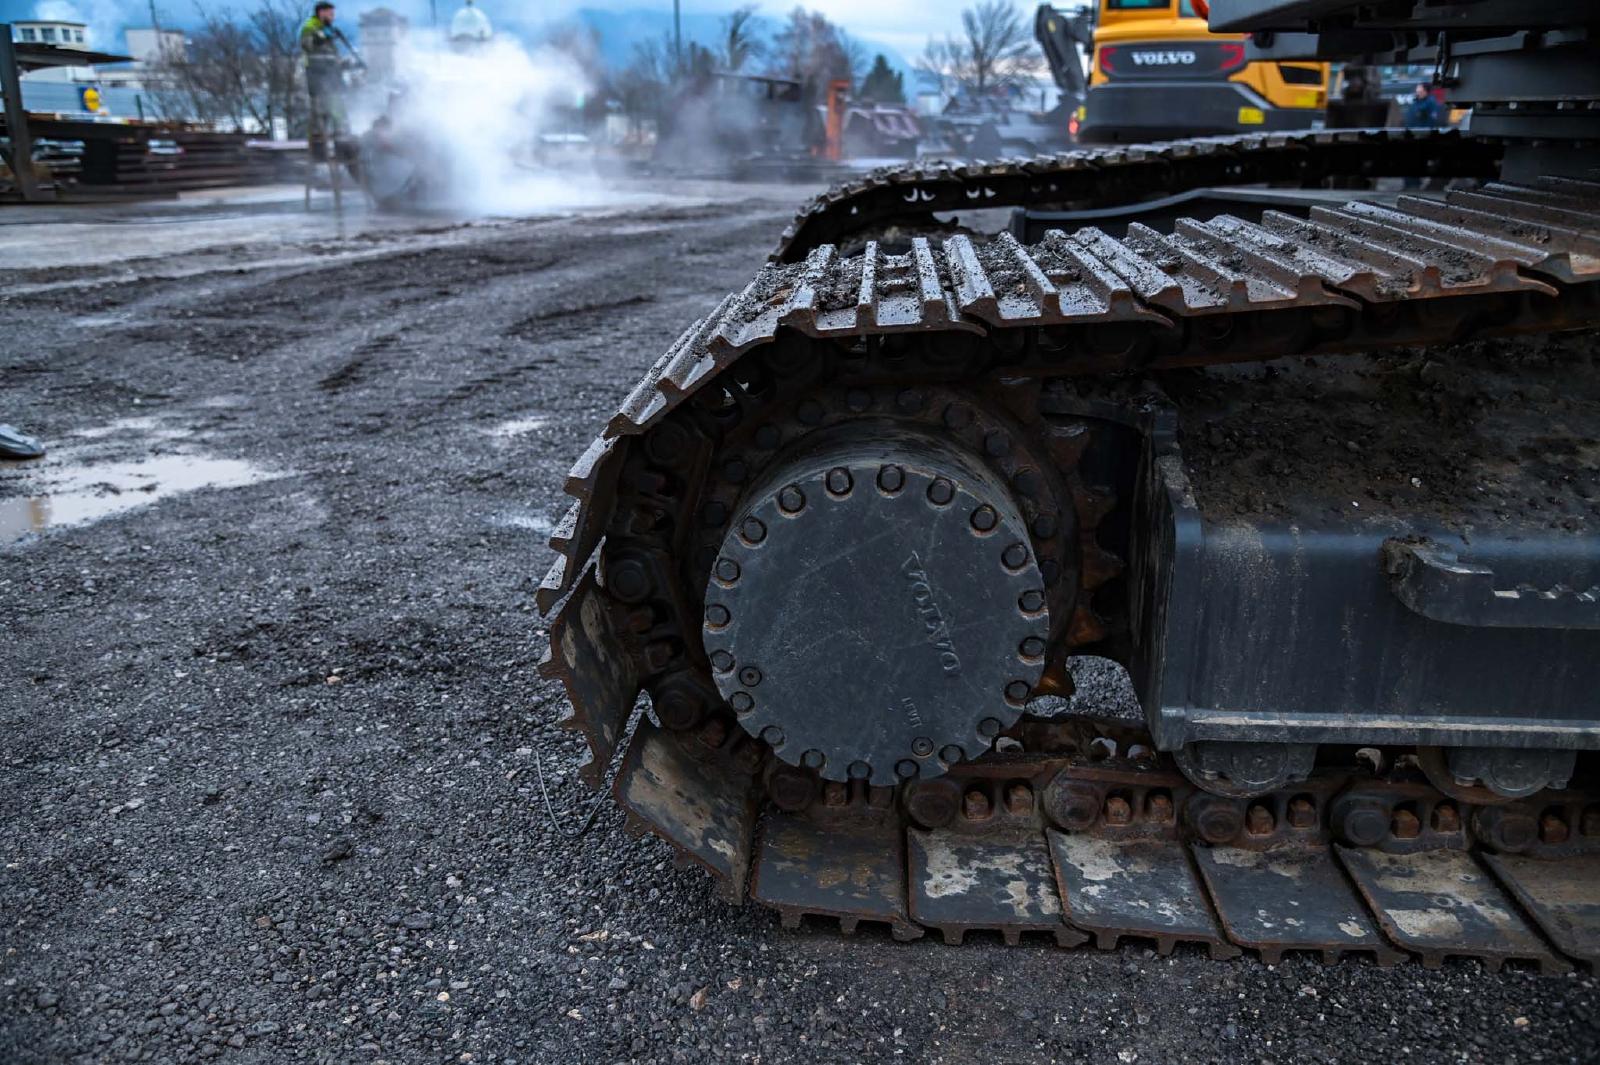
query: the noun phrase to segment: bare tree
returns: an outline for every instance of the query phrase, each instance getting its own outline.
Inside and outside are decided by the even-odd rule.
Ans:
[[[929,41],[917,64],[919,71],[933,78],[943,91],[959,88],[975,96],[983,96],[1010,89],[1025,81],[1036,71],[1038,63],[1033,51],[1033,39],[1019,10],[1011,0],[979,0],[976,6],[962,10],[962,36]]]
[[[718,58],[723,69],[732,72],[741,72],[747,62],[760,58],[765,50],[765,45],[753,32],[753,22],[757,9],[755,5],[746,5],[735,10],[721,20],[722,36]]]
[[[299,6],[292,0],[260,0],[255,8],[241,15],[202,9],[200,27],[188,35],[183,49],[162,53],[151,65],[148,75],[149,91],[157,109],[169,119],[195,119],[237,129],[271,131],[275,119],[282,119],[293,134],[303,130],[306,113],[301,55],[298,42]]]
[[[828,81],[839,79],[856,80],[857,68],[864,74],[869,62],[863,51],[852,44],[842,30],[820,14],[796,6],[774,38],[768,73],[806,83],[811,93],[819,93]]]

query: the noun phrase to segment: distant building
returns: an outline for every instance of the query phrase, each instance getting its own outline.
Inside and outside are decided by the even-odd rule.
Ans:
[[[465,5],[456,12],[452,19],[450,29],[450,44],[456,51],[469,51],[482,46],[492,39],[494,32],[489,18],[473,4],[473,0],[466,0]]]
[[[59,48],[87,51],[90,47],[87,24],[72,20],[18,20],[11,24],[13,41],[22,44],[47,45]],[[78,67],[52,67],[36,70],[26,75],[28,80],[39,82],[80,82],[93,80],[95,74],[90,66]]]
[[[11,23],[13,40],[20,43],[53,45],[60,47],[87,50],[89,46],[87,23],[59,20],[20,20]]]
[[[124,31],[127,54],[133,57],[137,65],[147,66],[167,57],[182,59],[186,51],[186,37],[182,31],[153,28],[129,28]]]
[[[368,65],[368,78],[371,83],[380,84],[391,82],[394,78],[396,52],[408,34],[409,24],[406,18],[385,7],[379,7],[362,12],[359,17],[360,38],[363,53]]]

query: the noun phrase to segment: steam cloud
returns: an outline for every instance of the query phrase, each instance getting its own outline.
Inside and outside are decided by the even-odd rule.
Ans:
[[[538,148],[541,133],[561,130],[560,112],[572,109],[591,89],[581,69],[566,56],[544,48],[530,53],[515,41],[500,36],[466,51],[457,51],[425,32],[410,35],[395,54],[395,91],[384,101],[385,89],[376,86],[366,94],[365,107],[351,110],[357,134],[377,120],[391,146],[416,169],[423,204],[471,214],[516,215],[611,202],[617,198],[597,183],[588,163],[567,163],[558,169],[543,165]]]

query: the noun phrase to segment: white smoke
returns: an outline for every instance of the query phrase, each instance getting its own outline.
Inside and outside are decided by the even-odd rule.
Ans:
[[[357,133],[376,121],[385,138],[416,165],[421,204],[475,214],[518,215],[598,204],[613,198],[600,187],[586,158],[592,148],[572,136],[582,131],[574,116],[592,89],[581,69],[567,56],[545,48],[529,52],[515,41],[500,36],[459,51],[426,33],[415,33],[400,44],[394,58],[396,89],[383,101],[384,90],[368,93],[367,108],[352,113]]]

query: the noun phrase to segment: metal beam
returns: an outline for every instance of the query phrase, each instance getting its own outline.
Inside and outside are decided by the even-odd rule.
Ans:
[[[32,164],[33,146],[22,98],[19,72],[12,41],[12,31],[10,23],[0,23],[0,93],[4,98],[5,113],[9,143],[9,160],[15,184],[22,199],[26,202],[37,202],[50,198],[43,195],[38,185]]]

